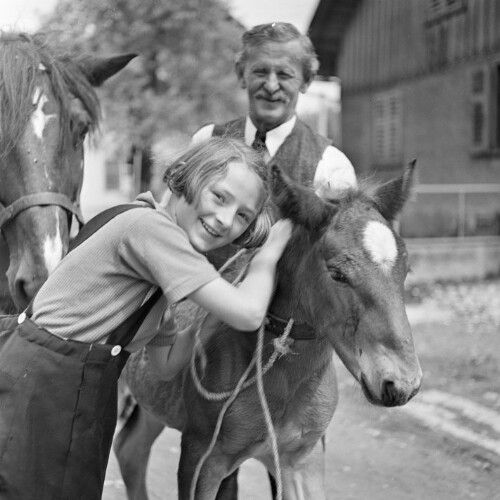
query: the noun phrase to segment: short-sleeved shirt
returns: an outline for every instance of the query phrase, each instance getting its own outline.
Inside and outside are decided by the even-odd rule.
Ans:
[[[205,257],[193,248],[185,231],[179,227],[165,209],[155,201],[151,193],[144,193],[137,198],[137,203],[142,207],[119,214],[65,257],[37,294],[33,304],[33,319],[38,325],[63,338],[92,343],[105,343],[109,334],[138,308],[158,286],[162,289],[164,296],[153,309],[134,339],[126,349],[132,352],[139,349],[147,343],[158,346],[171,344],[175,329],[173,321],[168,321],[162,327],[158,328],[166,308],[174,304],[209,282],[220,276]]]

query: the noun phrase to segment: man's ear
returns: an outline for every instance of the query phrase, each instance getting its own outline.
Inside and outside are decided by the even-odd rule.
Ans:
[[[312,80],[310,80],[306,82],[306,81],[303,82],[300,88],[300,92],[302,93],[306,93],[308,89],[312,82]]]
[[[235,66],[235,70],[236,74],[240,87],[240,88],[245,89],[247,88],[247,83],[244,74],[244,65],[237,63],[236,62]]]

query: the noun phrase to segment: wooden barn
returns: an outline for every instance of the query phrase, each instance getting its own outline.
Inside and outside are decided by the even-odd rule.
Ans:
[[[320,75],[325,78],[338,77],[341,83],[342,123],[342,148],[354,164],[359,175],[385,179],[393,176],[409,161],[415,158],[418,163],[418,193],[400,224],[403,236],[417,237],[500,236],[500,2],[496,0],[320,0],[310,25],[309,33],[320,59]]]

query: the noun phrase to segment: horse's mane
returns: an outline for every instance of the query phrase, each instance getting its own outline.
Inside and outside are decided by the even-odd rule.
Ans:
[[[79,67],[75,58],[59,50],[48,43],[46,34],[42,33],[31,35],[23,33],[0,32],[0,158],[4,157],[15,146],[25,129],[33,108],[32,99],[37,72],[41,66],[45,67],[55,96],[61,107],[59,148],[63,148],[64,134],[68,133],[69,109],[69,101],[72,96],[79,98],[91,118],[91,131],[97,127],[100,116],[100,105],[95,91]]]

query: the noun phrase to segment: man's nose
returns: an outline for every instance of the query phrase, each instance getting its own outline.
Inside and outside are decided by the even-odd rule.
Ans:
[[[272,93],[276,92],[279,88],[279,81],[277,77],[276,73],[272,72],[268,74],[265,82],[265,86],[266,90],[270,93]]]

